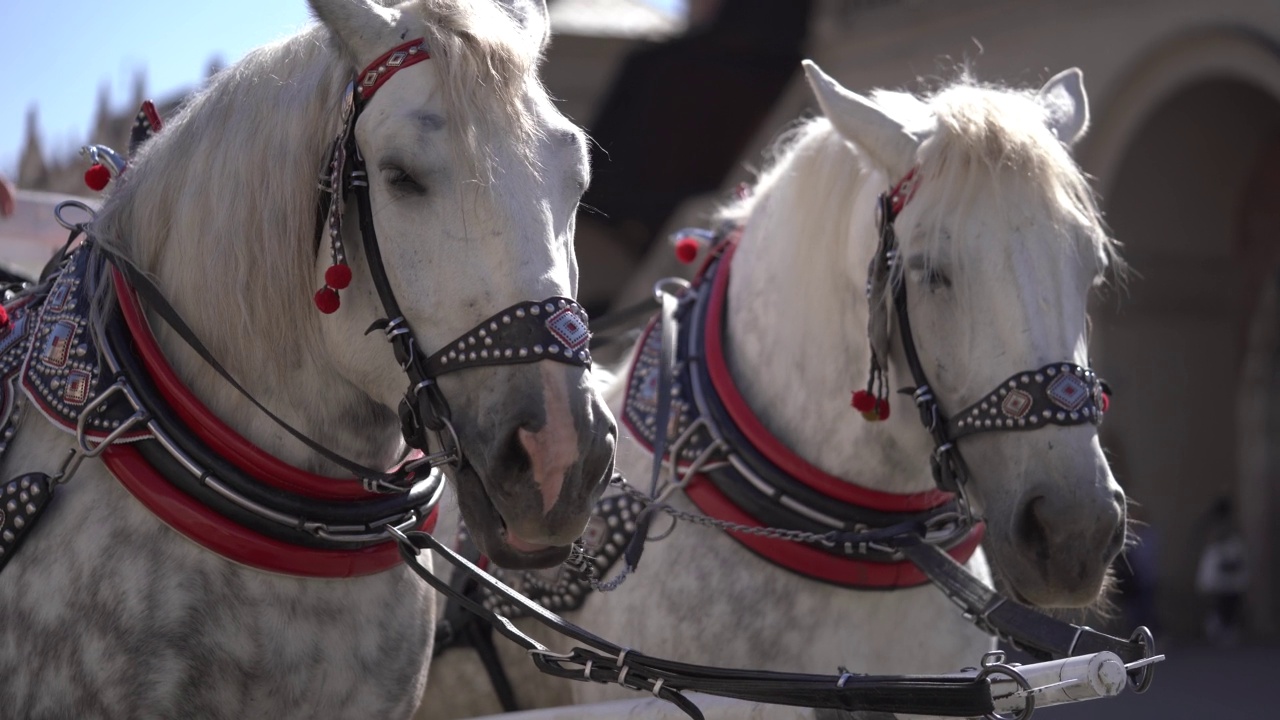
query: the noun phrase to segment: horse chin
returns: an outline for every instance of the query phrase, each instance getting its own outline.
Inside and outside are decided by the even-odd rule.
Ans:
[[[1104,568],[1098,578],[1074,576],[1071,582],[1065,582],[1050,573],[1046,564],[1039,559],[1019,557],[1020,550],[1012,550],[1014,557],[1008,557],[988,543],[983,545],[989,554],[997,589],[1021,604],[1043,610],[1059,609],[1075,610],[1105,607],[1109,583],[1109,575]]]
[[[532,569],[552,567],[561,564],[569,555],[573,545],[547,545],[526,541],[511,533],[506,522],[489,496],[478,473],[470,466],[465,464],[455,472],[455,484],[459,508],[470,535],[482,554],[498,566],[511,569]]]

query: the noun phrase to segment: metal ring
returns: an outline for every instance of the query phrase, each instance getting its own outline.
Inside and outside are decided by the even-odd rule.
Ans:
[[[95,210],[82,201],[74,200],[67,200],[59,203],[55,206],[54,212],[57,222],[65,229],[72,231],[83,228],[84,223],[72,223],[62,216],[67,209],[77,209],[83,211],[89,215],[89,221],[95,220],[96,216]]]
[[[1153,633],[1145,626],[1138,626],[1129,637],[1130,642],[1136,641],[1144,648],[1144,659],[1152,657],[1155,653],[1155,643]],[[1138,669],[1136,680],[1133,673],[1127,675],[1129,683],[1135,693],[1143,693],[1149,688],[1153,678],[1154,669],[1153,665],[1148,665]]]
[[[1004,715],[994,711],[983,716],[987,720],[1029,720],[1035,711],[1036,699],[1029,682],[1014,667],[1001,662],[996,662],[989,664],[985,664],[977,676],[978,680],[986,679],[993,675],[1001,674],[1011,679],[1026,694],[1023,709],[1014,715]],[[1003,661],[1004,656],[1003,652],[984,654],[984,664],[987,657],[998,654]]]
[[[691,283],[683,278],[673,277],[667,277],[656,281],[653,286],[653,294],[655,301],[661,302],[662,295],[669,294],[678,297],[691,287]],[[670,285],[679,288],[680,292],[668,293],[665,288]]]

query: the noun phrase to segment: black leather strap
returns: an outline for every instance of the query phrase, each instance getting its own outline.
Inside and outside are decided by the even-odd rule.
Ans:
[[[493,626],[499,633],[529,651],[536,665],[545,673],[569,679],[617,684],[651,694],[674,703],[693,718],[703,718],[700,712],[681,692],[694,691],[755,702],[803,707],[962,717],[982,716],[994,710],[987,679],[954,675],[930,676],[877,676],[850,674],[831,676],[732,669],[692,665],[651,657],[619,647],[525,599],[428,534],[413,531],[402,537],[400,551],[408,566],[436,590],[452,598]],[[457,591],[418,562],[419,552],[428,548],[449,563],[463,569],[483,587],[503,595],[537,621],[581,645],[566,654],[553,653],[510,623]]]
[[[1042,660],[1058,659],[1103,651],[1113,652],[1126,663],[1136,662],[1154,654],[1154,648],[1134,640],[1123,640],[1094,630],[1055,619],[1007,599],[990,588],[944,552],[933,546],[921,543],[902,548],[903,553],[941,590],[984,630],[1008,640],[1021,649]],[[1149,678],[1151,666],[1138,670]]]

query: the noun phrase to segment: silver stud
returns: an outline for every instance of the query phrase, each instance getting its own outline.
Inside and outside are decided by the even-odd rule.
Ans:
[[[479,353],[480,358],[485,359],[489,358],[489,353],[487,349],[482,349]]]
[[[470,352],[468,358],[473,361],[477,359],[477,354],[475,351],[471,351],[473,352]]]
[[[448,354],[448,358],[455,359],[456,359],[457,355],[457,354],[456,350],[451,350]]]
[[[1017,420],[1017,423],[1019,427],[1025,427],[1027,422],[1025,418],[1021,418]]]
[[[522,308],[515,310],[515,314],[517,318],[521,318],[525,317],[525,310]]]
[[[1027,418],[1027,421],[1032,424],[1037,424],[1039,420],[1039,417],[1032,415]]]
[[[588,356],[586,352],[584,351],[580,351],[578,355],[579,359],[579,360],[586,361]]]
[[[484,328],[480,328],[479,330],[478,328],[477,334],[480,338],[484,338],[488,335],[487,334],[486,330]]]
[[[548,302],[544,306],[547,312],[551,313],[555,311],[555,307],[552,303]]]
[[[460,341],[458,342],[457,349],[460,350],[465,350],[466,346],[466,345],[465,341]]]
[[[548,347],[548,351],[553,354],[556,354],[560,352],[560,347],[556,344],[552,344]]]
[[[503,315],[502,320],[503,324],[507,324],[507,325],[511,324],[512,320],[510,315]]]
[[[1045,372],[1048,376],[1052,377],[1056,375],[1056,369],[1052,367],[1048,367]]]
[[[1078,420],[1080,416],[1078,412],[1072,412],[1071,414],[1070,412],[1070,417],[1072,421]]]
[[[441,364],[444,365],[448,363],[451,356],[453,356],[453,352],[452,354],[451,352],[449,356],[442,356],[441,359]]]
[[[25,509],[29,515],[34,515],[37,511],[37,507],[32,503],[28,503],[25,507]]]
[[[1052,417],[1052,412],[1053,411],[1045,409],[1047,410],[1042,411],[1042,416],[1046,419],[1048,419]]]
[[[572,359],[573,355],[573,353],[572,349],[568,348],[567,347],[564,351],[564,356],[567,358]]]
[[[1017,383],[1017,379],[1010,379],[1007,384],[1011,388],[1016,387]],[[1027,376],[1023,376],[1024,378]],[[1025,378],[1024,381],[1025,383]]]
[[[19,502],[27,503],[30,499],[30,494],[26,491],[21,491],[18,497]]]
[[[12,518],[13,525],[16,529],[20,530],[24,528],[26,523],[24,518],[19,515]]]
[[[1038,373],[1035,375],[1035,379],[1037,383],[1042,383],[1045,379],[1043,374],[1042,373]]]
[[[505,358],[509,358],[513,357],[513,350],[509,348],[508,348],[503,351],[503,355]]]
[[[528,353],[528,348],[520,348],[518,351],[518,356],[522,358],[527,357]]]
[[[483,343],[487,346],[492,346],[493,344],[493,339],[490,337],[486,337]]]
[[[473,346],[477,343],[475,336],[469,336],[467,339],[467,344],[471,346]]]
[[[1065,420],[1066,415],[1065,412],[1059,411],[1057,414],[1057,420],[1061,421]]]
[[[14,500],[9,500],[6,506],[6,510],[11,513],[17,511],[17,502]]]
[[[992,426],[992,420],[988,419],[984,421],[984,427],[989,428]]]
[[[22,489],[26,489],[31,486],[31,482],[29,478],[23,478],[20,485]]]
[[[1022,383],[1023,384],[1027,384],[1030,382],[1030,378],[1027,374],[1023,374],[1020,379]]]
[[[540,315],[541,311],[540,307],[538,305],[534,305],[529,310],[530,314],[536,316]]]
[[[543,353],[543,346],[539,344],[535,344],[532,349],[534,353],[539,355]]]
[[[13,532],[8,530],[4,530],[0,535],[6,542],[11,542],[16,538]]]

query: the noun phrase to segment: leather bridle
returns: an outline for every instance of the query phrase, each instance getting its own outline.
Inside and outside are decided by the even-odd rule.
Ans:
[[[869,303],[885,302],[885,295],[891,295],[898,331],[914,386],[898,391],[912,397],[918,409],[920,420],[933,439],[934,447],[930,460],[935,481],[940,490],[955,493],[967,515],[972,516],[965,488],[972,476],[956,444],[961,438],[985,432],[1034,430],[1052,425],[1100,424],[1106,407],[1106,384],[1089,368],[1066,362],[1051,363],[1037,369],[1017,372],[982,397],[949,417],[940,406],[922,365],[910,323],[906,282],[894,222],[914,193],[920,181],[914,169],[877,200],[879,244],[870,265],[867,292]],[[873,343],[873,367],[884,364]],[[873,310],[871,323],[878,322]]]

